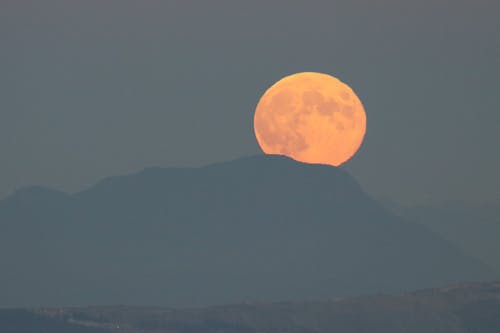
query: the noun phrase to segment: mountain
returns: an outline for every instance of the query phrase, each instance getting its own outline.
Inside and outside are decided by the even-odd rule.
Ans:
[[[426,226],[433,231],[439,234],[450,242],[463,249],[466,253],[479,259],[491,267],[500,272],[500,245],[499,241],[500,231],[500,205],[491,204],[479,205],[473,205],[465,203],[455,202],[450,203],[416,206],[412,207],[398,206],[392,206],[395,212],[404,218]]]
[[[0,278],[0,307],[49,305],[116,304],[188,306],[260,301],[323,299],[374,292],[400,291],[463,281],[492,279],[496,276],[488,267],[466,255],[439,236],[420,225],[408,222],[389,212],[363,192],[354,179],[341,169],[328,166],[304,164],[280,156],[258,156],[196,168],[151,168],[137,174],[109,178],[84,191],[71,195],[40,188],[23,190],[0,202],[0,260],[2,267]]]
[[[332,332],[353,333],[369,332],[374,333],[415,333],[428,332],[451,333],[496,333],[500,331],[500,283],[474,283],[476,284],[454,285],[436,289],[428,289],[415,292],[395,295],[377,295],[326,301],[240,304],[191,309],[180,309],[153,307],[97,307],[75,308],[45,308],[33,310],[0,310],[0,331],[12,333],[51,332],[78,333],[255,333],[285,332],[290,333],[328,333]],[[39,330],[27,330],[26,327],[37,327]],[[54,328],[65,327],[65,331]]]

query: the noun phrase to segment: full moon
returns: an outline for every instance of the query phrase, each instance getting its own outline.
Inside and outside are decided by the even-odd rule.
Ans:
[[[304,72],[291,75],[283,78],[269,88],[261,98],[256,108],[254,119],[254,129],[257,140],[262,150],[267,154],[285,155],[301,162],[338,166],[350,159],[358,150],[363,140],[366,130],[366,115],[363,105],[353,90],[346,84],[334,77],[326,74],[311,72]]]

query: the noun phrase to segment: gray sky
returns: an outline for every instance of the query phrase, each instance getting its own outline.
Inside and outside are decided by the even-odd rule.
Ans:
[[[368,119],[368,131],[363,146],[354,159],[345,166],[369,193],[407,203],[452,200],[500,202],[500,90],[500,2],[496,0],[438,0],[404,1],[399,0],[283,1],[257,0],[252,1],[64,0],[1,0],[0,10],[0,198],[22,186],[45,185],[72,192],[92,184],[103,177],[136,171],[148,166],[198,165],[261,153],[253,135],[253,111],[263,90],[283,76],[300,71],[320,71],[336,76],[353,87],[365,105]]]

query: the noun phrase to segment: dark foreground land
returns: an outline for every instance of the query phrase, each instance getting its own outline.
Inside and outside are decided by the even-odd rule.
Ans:
[[[187,333],[216,333],[291,332],[295,333],[324,332],[341,332],[345,333],[358,332],[382,333],[401,332],[440,332],[467,332],[496,333],[500,332],[500,282],[457,285],[438,289],[430,289],[399,295],[381,295],[316,302],[292,302],[232,305],[192,309],[182,309],[135,307],[52,308],[31,310],[0,310],[0,332],[19,333],[63,333],[157,333],[164,332]]]

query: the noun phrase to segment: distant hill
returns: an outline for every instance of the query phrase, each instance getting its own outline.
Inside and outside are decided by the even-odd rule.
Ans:
[[[197,168],[151,168],[137,174],[106,179],[88,190],[72,195],[41,188],[23,190],[0,202],[0,260],[2,267],[0,278],[0,306],[26,306],[108,304],[148,304],[178,306],[221,304],[233,302],[323,299],[377,292],[399,291],[463,281],[492,279],[497,276],[485,265],[465,255],[458,249],[424,227],[406,221],[387,211],[363,192],[354,179],[341,169],[327,166],[303,164],[284,157],[258,156]]]
[[[477,283],[475,284],[457,285],[436,289],[430,289],[397,295],[377,295],[317,302],[291,302],[244,304],[192,309],[184,309],[140,307],[105,307],[41,309],[23,312],[23,321],[16,320],[20,316],[8,310],[0,310],[0,331],[12,333],[50,332],[79,333],[222,333],[271,333],[275,332],[298,333],[329,333],[333,332],[352,333],[417,333],[428,332],[451,333],[500,333],[500,283]],[[38,331],[23,330],[24,327],[35,326],[40,325]],[[67,327],[64,331],[46,329],[50,327]]]
[[[439,234],[452,243],[461,248],[467,253],[481,260],[495,269],[500,272],[500,205],[489,204],[487,205],[473,205],[457,202],[452,203],[410,207],[393,206],[394,211],[399,215],[407,219],[424,225]]]

